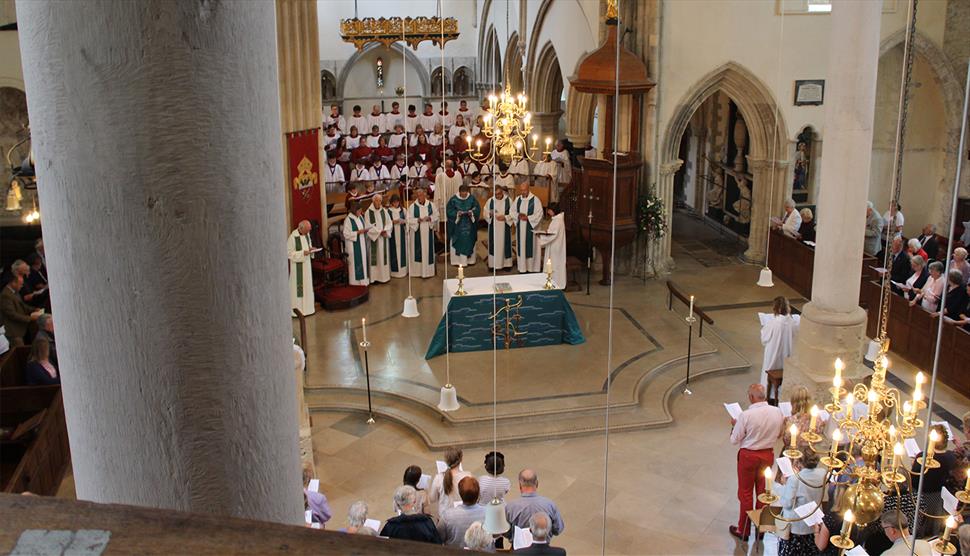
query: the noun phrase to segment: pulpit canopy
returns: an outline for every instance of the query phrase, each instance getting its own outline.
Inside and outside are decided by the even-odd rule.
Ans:
[[[571,84],[578,91],[595,94],[614,95],[617,89],[616,71],[619,67],[619,94],[643,94],[655,86],[655,82],[649,79],[646,64],[635,54],[620,43],[619,64],[617,64],[618,26],[615,20],[607,20],[608,35],[603,45],[582,59],[575,76],[569,79]]]

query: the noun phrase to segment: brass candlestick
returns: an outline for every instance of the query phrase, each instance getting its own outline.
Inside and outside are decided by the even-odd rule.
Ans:
[[[463,285],[464,276],[459,276],[458,279],[458,287],[455,293],[456,296],[464,296],[468,293],[464,290]]]
[[[547,264],[545,274],[546,272],[546,281],[542,289],[548,290],[555,289],[555,287],[552,281],[552,270],[551,265]]]

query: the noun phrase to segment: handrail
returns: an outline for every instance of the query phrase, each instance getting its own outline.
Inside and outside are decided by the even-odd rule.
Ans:
[[[668,310],[672,310],[672,303],[674,296],[686,305],[690,305],[690,301],[689,297],[682,293],[672,281],[668,280],[667,279],[666,284],[668,291]],[[714,320],[701,308],[695,303],[693,307],[693,313],[700,317],[701,321],[699,332],[699,336],[702,336],[703,332],[703,323],[706,322],[711,325],[714,325]]]

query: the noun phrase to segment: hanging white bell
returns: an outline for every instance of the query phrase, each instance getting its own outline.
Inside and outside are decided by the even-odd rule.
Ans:
[[[447,384],[440,389],[440,400],[438,406],[439,410],[447,412],[448,411],[454,411],[459,409],[460,407],[457,397],[457,392],[454,386],[450,384]]]
[[[420,316],[417,305],[417,301],[413,296],[408,296],[404,301],[402,316],[406,318],[415,318]]]
[[[511,528],[506,516],[505,502],[495,497],[486,507],[484,525],[484,529],[489,533],[494,535],[505,534]]]
[[[761,287],[773,287],[772,271],[769,267],[765,266],[760,272],[759,278],[756,284]]]

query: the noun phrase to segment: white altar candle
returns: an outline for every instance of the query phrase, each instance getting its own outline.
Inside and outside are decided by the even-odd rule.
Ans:
[[[694,296],[692,294],[690,297],[690,302],[689,313],[688,315],[689,317],[693,315],[694,300]]]
[[[463,265],[459,265],[458,270],[458,278],[459,280],[463,280],[464,276],[464,269]]]
[[[362,318],[362,329],[363,341],[365,342],[367,341],[366,326],[366,318]]]
[[[552,263],[551,258],[547,258],[547,260],[545,266],[545,271],[548,275],[552,273]]]

